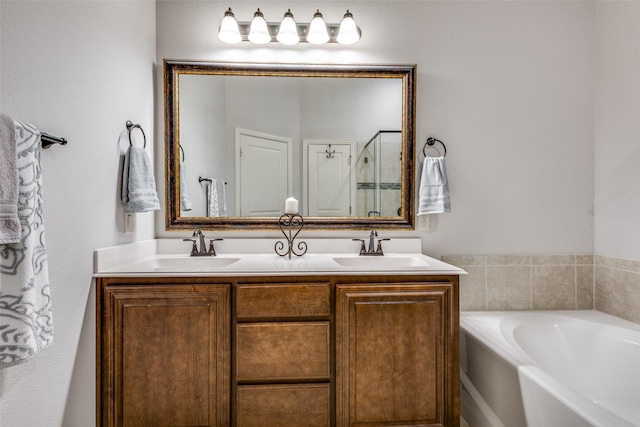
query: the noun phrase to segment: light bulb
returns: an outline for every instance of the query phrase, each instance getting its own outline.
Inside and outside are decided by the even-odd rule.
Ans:
[[[222,41],[226,43],[233,44],[241,42],[242,38],[240,34],[238,24],[230,7],[226,12],[219,29],[218,38]]]
[[[340,25],[339,32],[337,38],[338,43],[348,45],[355,43],[360,39],[360,33],[353,18],[353,15],[347,10]]]
[[[284,17],[279,27],[277,38],[278,42],[287,45],[293,45],[299,43],[299,38],[297,30],[297,26],[293,18],[293,14],[291,12],[289,8],[288,10],[284,15]]]
[[[259,44],[265,44],[271,42],[271,37],[268,30],[267,24],[262,13],[259,8],[258,8],[254,15],[253,19],[250,26],[250,30],[248,38],[252,43]]]
[[[327,30],[326,25],[321,14],[318,9],[314,15],[312,20],[309,26],[309,32],[307,36],[307,42],[314,44],[323,44],[329,41],[329,36]]]

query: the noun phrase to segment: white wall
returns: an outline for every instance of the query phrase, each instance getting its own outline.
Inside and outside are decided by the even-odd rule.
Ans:
[[[338,22],[348,6],[363,31],[363,38],[352,47],[302,45],[291,47],[277,46],[225,45],[216,38],[217,24],[231,5],[238,20],[249,20],[258,5],[268,20],[278,20],[290,4],[282,1],[249,1],[228,3],[159,1],[157,11],[157,62],[165,58],[179,58],[228,61],[335,63],[416,63],[418,67],[417,86],[417,151],[429,135],[441,138],[448,146],[447,164],[452,196],[452,212],[433,219],[431,232],[384,232],[385,236],[405,234],[422,236],[424,251],[430,255],[470,253],[593,253],[593,109],[595,4],[588,2],[445,2],[417,1],[372,2],[368,1],[323,2],[322,11],[327,21]],[[312,16],[317,4],[297,3],[292,11],[299,21]],[[157,236],[177,236],[164,231],[164,221],[157,220]],[[156,97],[162,94],[161,74],[158,70]],[[252,232],[256,235],[277,236],[276,232]],[[162,129],[160,110],[157,116],[157,132]],[[155,164],[163,165],[160,151]]]
[[[596,46],[597,54],[595,88],[595,254],[603,256],[636,260],[640,260],[640,68],[640,2],[602,2],[597,4]]]
[[[90,426],[95,424],[95,297],[92,287],[92,252],[97,248],[153,237],[153,214],[138,214],[136,234],[123,235],[123,210],[118,200],[120,155],[127,145],[125,122],[131,120],[142,125],[146,133],[150,153],[154,144],[154,113],[153,84],[155,52],[155,3],[147,1],[132,2],[104,1],[4,1],[0,2],[0,110],[18,120],[33,124],[43,131],[68,138],[67,146],[55,146],[42,153],[44,208],[55,329],[53,346],[26,363],[0,371],[0,427]]]

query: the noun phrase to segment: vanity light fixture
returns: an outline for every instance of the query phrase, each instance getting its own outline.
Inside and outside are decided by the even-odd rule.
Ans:
[[[329,41],[329,35],[327,31],[327,27],[322,15],[318,9],[314,15],[312,20],[309,26],[309,31],[307,37],[307,42],[314,44],[323,44]]]
[[[248,37],[249,41],[256,44],[265,44],[271,42],[271,37],[265,20],[262,12],[258,8],[254,14],[253,18],[250,25],[250,29]]]
[[[352,14],[347,10],[344,16],[339,28],[339,32],[337,36],[337,42],[343,44],[348,45],[356,43],[360,38],[360,32],[356,24]]]
[[[284,16],[279,28],[276,38],[279,43],[286,45],[293,45],[297,44],[300,40],[298,33],[297,26],[290,9],[283,15]]]
[[[233,44],[243,41],[249,41],[256,44],[265,44],[271,42],[278,42],[284,45],[294,45],[300,42],[305,42],[313,44],[336,43],[347,45],[357,42],[361,36],[361,29],[356,25],[352,13],[347,10],[340,24],[325,23],[322,13],[317,9],[310,23],[295,23],[292,11],[288,9],[280,23],[267,22],[261,10],[257,9],[251,22],[237,22],[231,8],[228,8],[220,25],[218,37],[223,42]]]
[[[242,37],[240,34],[239,27],[231,8],[226,11],[220,26],[218,36],[220,40],[226,43],[233,44],[238,43],[242,41]]]

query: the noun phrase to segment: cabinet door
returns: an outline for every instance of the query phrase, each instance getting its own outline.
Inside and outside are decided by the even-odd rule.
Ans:
[[[459,377],[458,368],[457,323],[452,320],[453,313],[457,316],[457,306],[453,296],[453,285],[449,283],[426,284],[339,285],[337,289],[336,326],[336,410],[338,426],[453,426],[459,423],[456,419],[458,412],[457,384]]]
[[[229,426],[230,367],[229,363],[230,285],[195,286],[167,285],[161,287],[147,286],[107,286],[103,293],[101,377],[102,403],[101,417],[103,426]]]

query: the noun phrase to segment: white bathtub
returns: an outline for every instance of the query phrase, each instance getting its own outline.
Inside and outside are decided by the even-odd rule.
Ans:
[[[579,427],[586,426],[609,427],[640,427],[640,325],[596,311],[527,311],[523,312],[462,312],[461,317],[461,413],[471,427]]]

